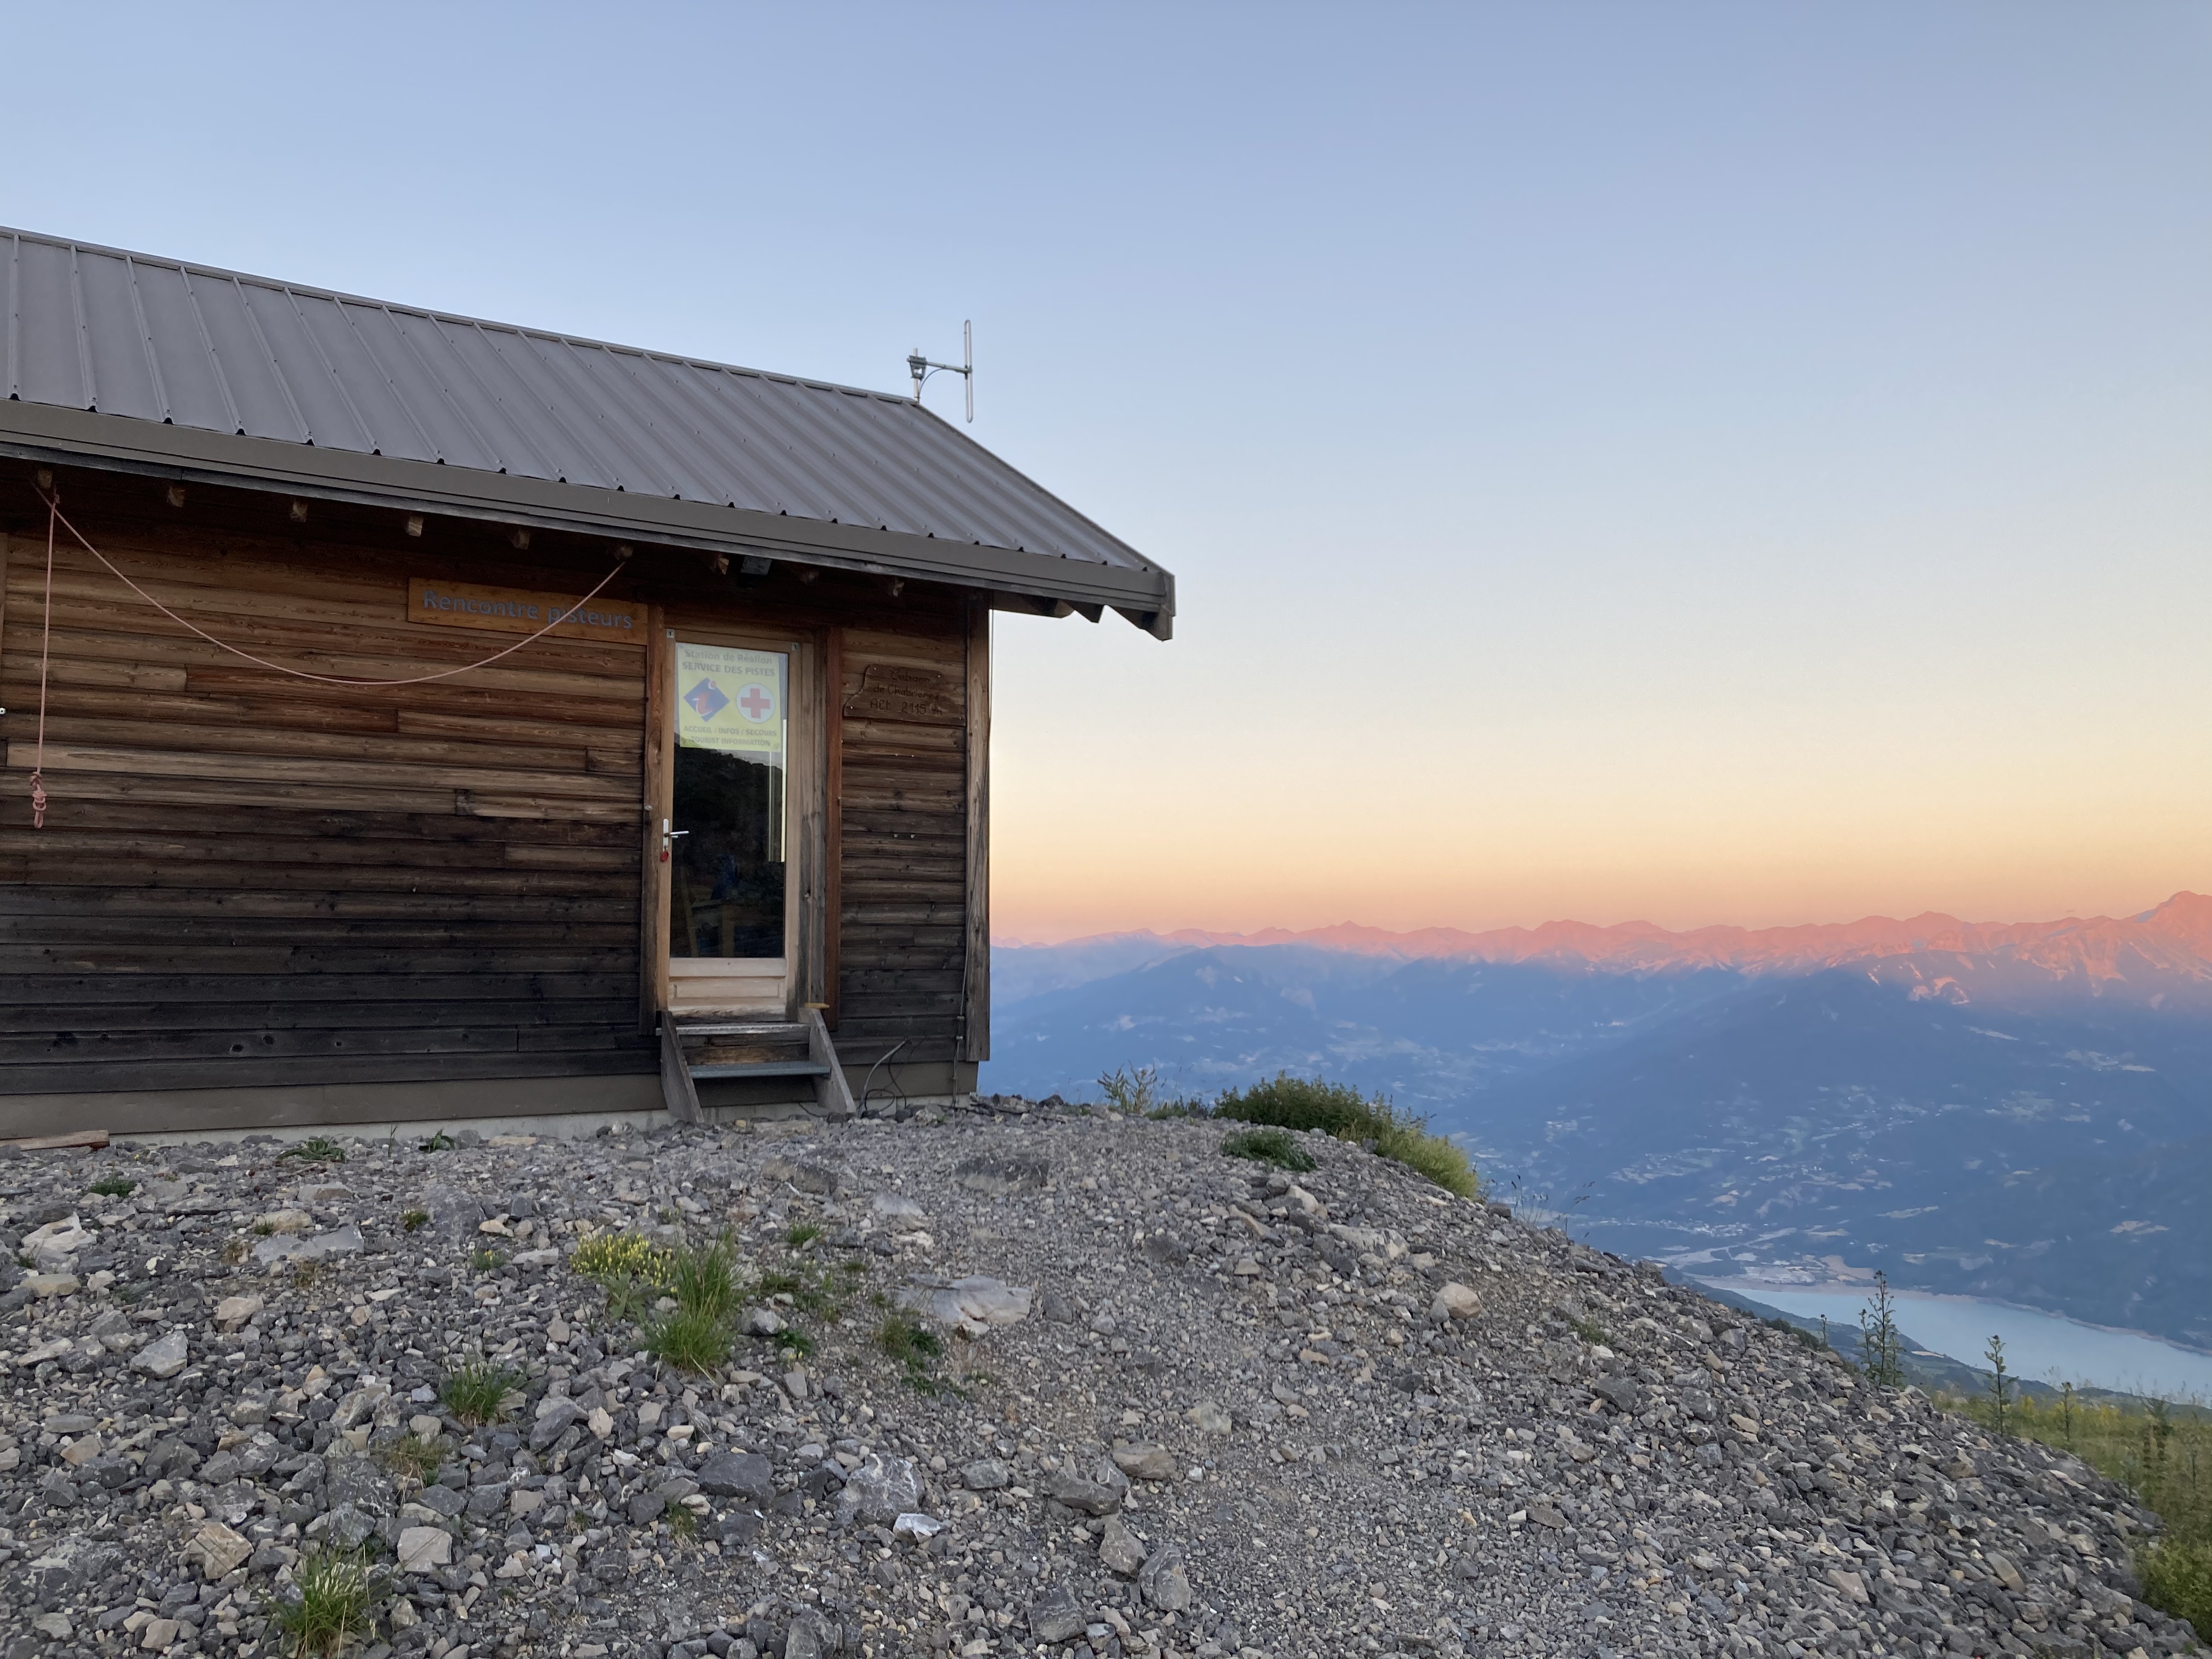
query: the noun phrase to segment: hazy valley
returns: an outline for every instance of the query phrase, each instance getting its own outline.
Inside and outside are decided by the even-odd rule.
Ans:
[[[1502,1194],[1559,1212],[1575,1233],[1623,1253],[1656,1256],[1690,1271],[1829,1278],[1884,1268],[1900,1286],[1984,1296],[2212,1346],[2212,1220],[2202,1196],[2212,1175],[2212,900],[2184,893],[2138,916],[1998,927],[1933,916],[1823,927],[1672,933],[1644,925],[1395,935],[1348,927],[1307,935],[1130,934],[994,952],[1001,1005],[987,1088],[1096,1097],[1095,1078],[1116,1066],[1155,1066],[1170,1091],[1202,1095],[1288,1067],[1383,1090],[1468,1143]]]

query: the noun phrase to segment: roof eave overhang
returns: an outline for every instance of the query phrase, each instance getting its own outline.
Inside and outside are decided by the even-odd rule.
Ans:
[[[10,399],[0,402],[0,453],[57,465],[75,465],[585,534],[639,544],[753,554],[810,564],[981,588],[1048,615],[1112,608],[1159,639],[1170,637],[1176,592],[1170,574],[791,516],[238,435]]]

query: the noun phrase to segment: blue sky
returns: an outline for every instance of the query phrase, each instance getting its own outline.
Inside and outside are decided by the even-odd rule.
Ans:
[[[1164,648],[1117,623],[1001,624],[995,902],[1003,930],[1034,937],[1113,927],[1536,922],[1552,915],[1767,923],[1940,908],[1983,918],[2141,907],[2212,877],[2212,655],[2204,650],[2212,447],[2212,9],[2185,5],[1288,6],[13,8],[2,222],[384,296],[877,386],[898,386],[909,346],[948,356],[975,319],[980,438],[1178,573],[1184,617]]]

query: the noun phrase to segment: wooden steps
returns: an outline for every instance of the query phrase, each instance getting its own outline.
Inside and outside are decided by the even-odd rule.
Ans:
[[[819,1009],[810,1007],[798,1021],[733,1021],[725,1018],[685,1019],[663,1010],[660,1019],[661,1071],[665,1104],[673,1120],[685,1124],[703,1121],[696,1085],[702,1082],[811,1080],[817,1115],[840,1120],[855,1115],[854,1102]]]

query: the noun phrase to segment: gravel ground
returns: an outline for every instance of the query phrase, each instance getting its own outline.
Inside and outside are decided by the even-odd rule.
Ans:
[[[318,1546],[362,1545],[387,1568],[368,1655],[461,1656],[1178,1656],[1835,1654],[2170,1654],[2193,1650],[2188,1631],[2136,1602],[2128,1553],[2155,1521],[2076,1461],[1984,1433],[1638,1268],[1434,1188],[1358,1149],[1306,1136],[1319,1168],[1294,1178],[1220,1155],[1218,1125],[1139,1122],[1001,1101],[945,1121],[536,1139],[346,1141],[320,1162],[276,1139],[35,1155],[0,1148],[0,1656],[276,1653],[269,1610]],[[566,1259],[581,1235],[616,1227],[697,1242],[732,1229],[744,1263],[793,1300],[747,1304],[732,1367],[704,1377],[662,1371]],[[448,1371],[486,1355],[527,1375],[502,1424],[468,1428],[438,1402]],[[887,1353],[878,1336],[903,1303],[944,1338],[941,1355]]]

